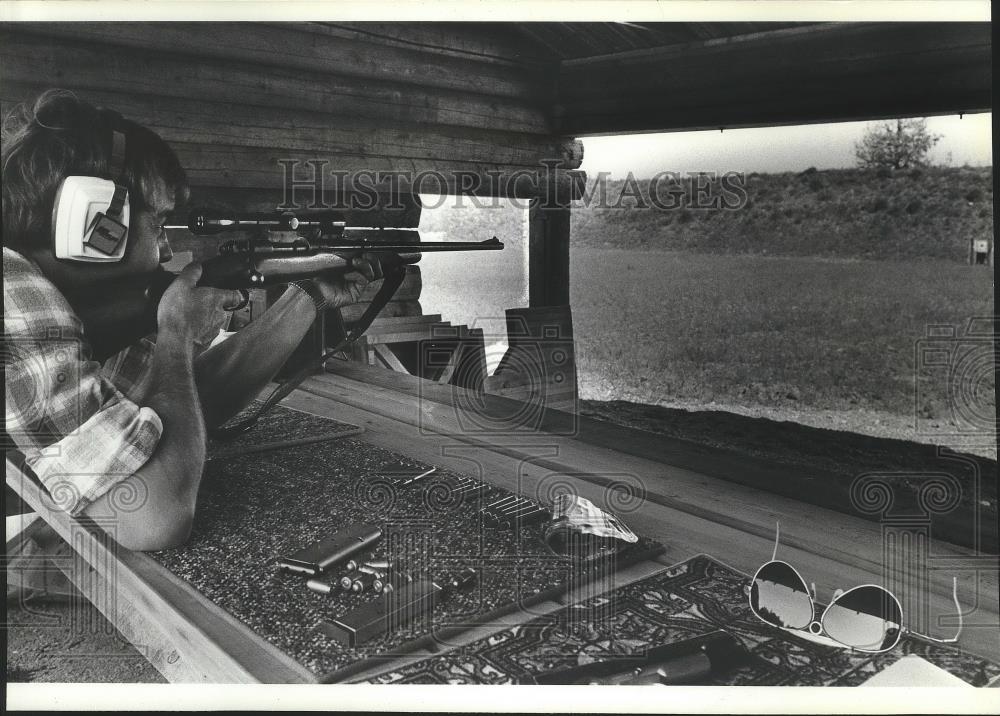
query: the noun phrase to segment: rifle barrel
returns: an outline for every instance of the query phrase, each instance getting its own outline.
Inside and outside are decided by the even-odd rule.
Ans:
[[[500,250],[504,248],[504,244],[495,237],[493,239],[476,242],[418,242],[410,244],[388,243],[380,243],[376,241],[369,241],[346,244],[335,244],[317,243],[314,248],[332,252],[343,251],[394,252],[411,253],[450,251],[485,250]]]

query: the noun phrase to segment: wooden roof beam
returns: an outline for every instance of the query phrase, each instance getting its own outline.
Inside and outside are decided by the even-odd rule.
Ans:
[[[576,136],[646,131],[669,131],[871,119],[889,116],[919,116],[957,112],[989,111],[992,106],[991,35],[988,23],[881,23],[873,24],[831,24],[783,29],[766,33],[563,62],[560,75],[561,131]]]

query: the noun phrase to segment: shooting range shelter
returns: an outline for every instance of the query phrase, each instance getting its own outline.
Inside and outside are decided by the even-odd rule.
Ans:
[[[586,135],[766,126],[991,111],[991,29],[988,23],[560,23],[301,23],[11,23],[0,28],[0,98],[4,112],[52,87],[65,88],[153,129],[175,148],[192,184],[191,204],[259,211],[275,209],[285,198],[287,161],[295,162],[295,190],[327,206],[345,206],[357,186],[325,184],[317,195],[310,166],[320,171],[405,173],[398,186],[379,186],[379,206],[347,213],[349,224],[415,228],[421,211],[406,177],[423,172],[445,177],[444,194],[474,184],[479,195],[530,197],[529,311],[569,307],[570,203],[584,189],[582,163]],[[488,436],[463,434],[463,386],[346,363],[308,381],[286,404],[366,427],[362,438],[385,449],[457,471],[470,470],[469,460],[444,449],[457,441],[475,452],[482,479],[521,492],[553,471],[572,476],[581,491],[600,504],[604,498],[587,473],[625,471],[642,479],[648,499],[631,517],[636,530],[667,545],[660,562],[670,564],[702,552],[725,556],[738,568],[751,571],[770,554],[776,512],[789,536],[788,560],[796,556],[823,589],[881,581],[881,535],[878,523],[830,509],[822,478],[806,494],[781,494],[782,468],[578,417],[571,432],[560,431],[561,412],[543,409],[538,434],[510,448]],[[149,659],[170,679],[216,681],[314,681],[318,677],[145,555],[127,553],[47,504],[38,489],[8,461],[7,481],[77,549],[77,555],[107,579],[80,582],[93,602],[135,643],[158,645]],[[996,645],[997,584],[959,572],[960,590],[976,596],[986,628],[966,632],[970,651],[987,651]],[[932,571],[920,576],[933,586],[932,609],[948,611],[951,575]],[[969,546],[941,543],[941,551],[972,566],[991,561]],[[170,237],[199,257],[213,252],[214,243]],[[558,458],[538,461],[531,441],[558,445]],[[412,303],[382,314],[387,321],[413,317]],[[419,272],[414,272],[403,302],[419,297]],[[485,402],[510,411],[509,398],[489,396]],[[954,513],[934,519],[960,524],[966,517]],[[449,410],[419,411],[421,400]],[[546,316],[568,321],[569,311]]]

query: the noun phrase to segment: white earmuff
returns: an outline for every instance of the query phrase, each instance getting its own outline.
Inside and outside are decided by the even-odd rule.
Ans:
[[[130,215],[127,192],[110,180],[91,176],[69,176],[62,182],[56,196],[53,213],[53,229],[56,258],[84,262],[119,262],[124,255]],[[115,198],[116,188],[125,193],[118,219],[107,214]]]

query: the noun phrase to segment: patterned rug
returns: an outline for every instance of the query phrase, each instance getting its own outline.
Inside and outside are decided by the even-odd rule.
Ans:
[[[276,404],[259,419],[258,423],[248,431],[229,440],[209,439],[207,447],[207,460],[222,459],[244,454],[262,452],[295,445],[303,445],[361,434],[364,430],[357,426],[313,415]],[[229,422],[234,423],[258,410],[263,401],[255,401],[250,406]]]
[[[501,684],[530,682],[533,676],[547,671],[598,661],[610,655],[642,654],[647,648],[701,635],[722,628],[737,638],[752,656],[747,665],[724,674],[707,685],[801,686],[858,685],[907,654],[915,654],[975,686],[983,686],[1000,674],[1000,664],[964,653],[960,649],[905,637],[892,651],[874,656],[816,644],[761,622],[749,610],[747,592],[749,577],[702,554],[650,577],[492,635],[442,655],[425,659],[369,679],[369,683],[387,684],[402,683]]]

